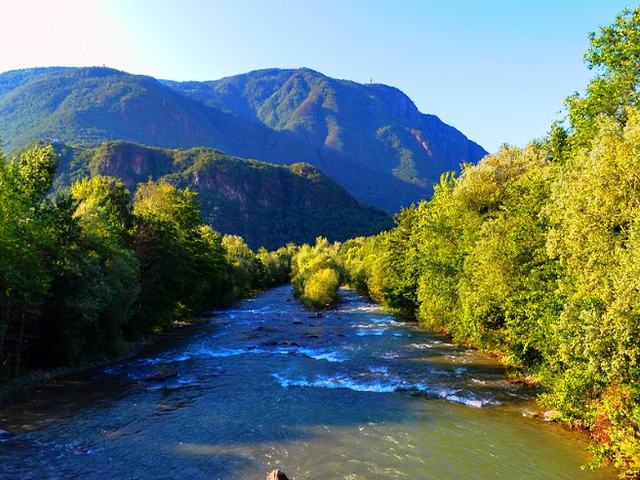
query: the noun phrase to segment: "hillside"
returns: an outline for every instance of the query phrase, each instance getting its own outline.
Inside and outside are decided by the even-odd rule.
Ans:
[[[73,147],[58,144],[56,148],[60,155],[58,188],[81,176],[101,174],[121,178],[132,191],[136,185],[149,179],[158,180],[162,179],[181,187],[189,187],[198,192],[204,221],[220,232],[241,235],[253,249],[262,246],[274,249],[288,242],[302,243],[314,241],[320,234],[332,240],[343,240],[361,235],[369,235],[391,227],[392,222],[387,214],[373,207],[362,206],[342,187],[311,165],[299,163],[288,166],[282,166],[231,156],[210,148],[164,149],[118,141],[104,143],[95,148]]]
[[[407,184],[428,189],[438,179],[441,172],[457,168],[461,162],[474,163],[485,155],[486,151],[453,128],[440,121],[436,116],[422,114],[408,97],[398,89],[380,84],[361,84],[350,81],[333,79],[311,69],[293,70],[267,69],[210,82],[164,82],[169,86],[202,103],[267,126],[273,130],[291,132],[309,144],[349,159],[377,172],[389,174]]]
[[[299,149],[288,135],[280,135],[267,128],[194,101],[162,84],[152,77],[129,74],[109,68],[47,68],[16,71],[0,74],[0,130],[6,149],[10,151],[36,140],[58,140],[66,143],[96,145],[106,140],[123,140],[163,147],[186,148],[197,146],[213,146],[225,151],[232,151],[244,156],[253,156],[268,149],[279,160],[284,160],[280,150],[296,155]],[[306,157],[311,157],[307,148],[298,153]]]
[[[231,154],[281,164],[304,162],[316,166],[343,186],[360,201],[393,212],[415,201],[430,196],[432,183],[446,170],[458,169],[462,162],[476,162],[487,152],[435,116],[420,113],[411,100],[399,90],[383,85],[366,85],[330,78],[309,69],[257,71],[212,82],[183,82],[159,81],[151,77],[134,75],[108,68],[72,68],[57,67],[13,71],[0,74],[0,135],[8,151],[36,140],[54,140],[95,146],[104,140],[121,140],[168,148],[213,147]]]

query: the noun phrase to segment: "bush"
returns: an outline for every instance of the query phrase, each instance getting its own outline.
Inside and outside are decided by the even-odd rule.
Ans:
[[[339,274],[333,268],[324,268],[313,273],[305,283],[302,298],[303,303],[309,307],[316,310],[327,308],[335,304],[338,298],[337,291],[340,284]]]
[[[337,289],[342,282],[343,274],[342,259],[339,254],[340,243],[331,244],[324,238],[318,237],[313,247],[306,244],[299,248],[291,260],[291,277],[294,293],[308,308],[317,309],[327,308],[335,303],[337,299]],[[326,273],[316,276],[321,270],[330,270],[333,274]],[[327,286],[320,285],[323,280],[329,282]],[[309,294],[306,293],[309,287]]]

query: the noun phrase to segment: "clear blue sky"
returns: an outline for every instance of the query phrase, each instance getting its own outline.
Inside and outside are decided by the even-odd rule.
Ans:
[[[609,23],[630,2],[613,0],[500,1],[336,0],[295,1],[243,0],[222,1],[204,0],[102,0],[98,1],[72,0],[3,0],[3,26],[0,30],[0,71],[40,65],[107,65],[127,71],[178,80],[207,80],[267,67],[309,67],[334,77],[364,82],[373,81],[396,86],[409,95],[423,112],[436,114],[491,151],[504,142],[521,145],[545,132],[568,94],[583,89],[591,73],[581,63],[589,32]]]

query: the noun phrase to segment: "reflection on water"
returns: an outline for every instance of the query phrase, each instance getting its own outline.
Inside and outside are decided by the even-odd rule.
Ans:
[[[349,290],[342,290],[342,303],[333,311],[317,316],[308,314],[291,296],[291,287],[281,287],[240,303],[235,308],[213,312],[209,323],[174,339],[142,356],[102,370],[41,386],[28,397],[0,407],[0,426],[18,434],[0,444],[0,478],[73,478],[260,479],[277,466],[296,479],[544,479],[615,478],[611,471],[585,472],[578,467],[587,461],[584,440],[556,426],[523,417],[522,412],[532,408],[530,397],[504,379],[503,369],[492,360],[473,351],[454,347],[445,337],[426,334],[386,313]],[[164,367],[176,375],[150,382],[146,377]]]

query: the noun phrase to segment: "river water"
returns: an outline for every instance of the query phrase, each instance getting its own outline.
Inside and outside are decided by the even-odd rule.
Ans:
[[[287,285],[238,303],[234,308],[211,313],[211,320],[171,339],[138,357],[109,367],[40,386],[25,398],[0,406],[0,427],[16,433],[10,440],[0,441],[0,478],[33,479],[262,479],[274,468],[282,468],[292,479],[614,479],[612,471],[586,472],[579,467],[588,461],[584,438],[559,427],[522,415],[534,407],[527,393],[505,381],[503,369],[490,358],[450,344],[446,337],[429,334],[395,318],[350,290],[342,290],[339,307],[316,318],[304,310]],[[154,382],[144,377],[163,369],[177,374]]]

